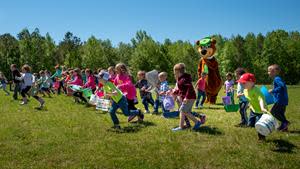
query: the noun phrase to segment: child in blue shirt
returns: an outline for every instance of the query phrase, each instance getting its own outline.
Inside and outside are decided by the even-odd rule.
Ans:
[[[158,77],[160,82],[157,88],[158,88],[158,97],[156,99],[154,109],[154,113],[156,114],[158,113],[158,109],[161,105],[163,113],[168,112],[168,110],[165,110],[165,109],[163,105],[163,101],[165,97],[168,90],[169,90],[169,86],[167,80],[167,74],[166,72],[162,72],[160,73],[159,73]]]
[[[274,102],[275,102],[271,110],[272,115],[278,120],[281,122],[281,126],[277,129],[280,131],[287,131],[288,129],[289,122],[286,118],[285,115],[286,107],[288,104],[288,97],[287,88],[285,83],[281,78],[279,75],[281,71],[280,67],[276,64],[275,64],[268,67],[268,73],[270,78],[274,79],[273,84],[274,88],[269,90],[269,91],[274,97]]]
[[[137,88],[140,90],[140,96],[145,109],[145,113],[149,113],[150,112],[149,110],[148,103],[150,103],[153,107],[154,105],[154,100],[153,100],[151,92],[149,90],[151,87],[148,82],[145,76],[145,71],[139,71],[137,75],[138,77],[138,81],[135,86]]]
[[[0,88],[2,88],[4,92],[5,92],[8,97],[9,93],[6,89],[6,86],[8,82],[5,76],[1,71],[0,74]]]
[[[240,107],[239,111],[241,116],[241,120],[239,124],[235,125],[237,127],[246,127],[248,123],[247,110],[246,112],[248,105],[248,101],[245,96],[244,93],[244,88],[242,84],[240,83],[238,83],[237,86],[237,96],[239,100],[239,107]],[[246,73],[244,69],[242,68],[238,68],[235,70],[235,74],[238,81],[240,79],[242,75]]]

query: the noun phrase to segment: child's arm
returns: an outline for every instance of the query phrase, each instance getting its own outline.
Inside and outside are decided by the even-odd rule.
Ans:
[[[196,83],[194,87],[196,89],[197,88],[200,81],[200,78]]]
[[[266,113],[268,113],[268,111],[265,107],[264,100],[261,98],[259,98],[259,102],[261,110]]]
[[[58,72],[56,71],[50,78],[52,79],[53,78],[57,76],[58,76]]]
[[[24,79],[25,75],[26,74],[22,74],[20,77],[16,76],[15,77],[16,80],[22,81]]]
[[[277,80],[277,77],[274,81],[274,89],[271,89],[269,92],[273,94],[278,93],[283,89],[285,85],[282,80],[278,78]]]

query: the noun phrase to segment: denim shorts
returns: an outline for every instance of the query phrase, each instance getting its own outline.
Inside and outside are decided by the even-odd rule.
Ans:
[[[194,104],[195,100],[189,100],[185,103],[182,102],[182,103],[179,110],[181,112],[191,112]]]

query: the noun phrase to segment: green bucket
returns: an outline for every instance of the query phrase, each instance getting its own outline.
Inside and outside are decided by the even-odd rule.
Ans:
[[[239,109],[239,104],[232,104],[230,105],[225,105],[224,108],[226,112],[237,112]]]
[[[83,94],[84,97],[89,98],[93,93],[91,89],[89,88],[85,88],[81,90]]]

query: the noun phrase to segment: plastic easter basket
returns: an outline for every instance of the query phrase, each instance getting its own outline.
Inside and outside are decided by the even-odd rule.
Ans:
[[[230,105],[225,105],[224,108],[226,112],[237,112],[239,109],[239,104],[232,104]]]
[[[89,98],[93,93],[91,89],[90,88],[86,88],[81,90],[83,92],[83,96],[87,98]]]

